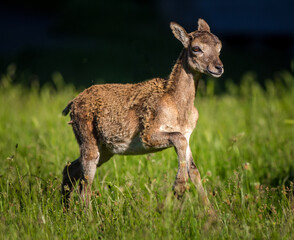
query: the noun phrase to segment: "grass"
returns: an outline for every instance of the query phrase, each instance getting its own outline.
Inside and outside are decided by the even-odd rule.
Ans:
[[[64,214],[60,202],[61,172],[66,163],[77,158],[79,153],[77,145],[70,127],[66,124],[69,119],[61,116],[61,111],[69,100],[78,93],[73,86],[63,84],[62,76],[56,72],[53,76],[54,87],[48,84],[40,88],[36,82],[30,87],[13,84],[14,69],[12,65],[2,77],[0,83],[0,157],[1,161],[0,176],[0,239],[238,239],[294,239],[294,206],[293,191],[294,169],[294,113],[293,109],[294,77],[292,73],[282,71],[275,81],[266,81],[265,88],[259,86],[251,73],[246,74],[238,86],[227,81],[225,94],[219,95],[214,94],[218,80],[208,79],[206,86],[202,85],[196,101],[200,116],[197,127],[192,136],[191,147],[195,161],[202,175],[204,185],[219,217],[219,221],[211,222],[192,185],[181,201],[175,199],[171,190],[177,168],[176,154],[172,148],[152,155],[132,156],[117,156],[97,170],[93,188],[92,211],[86,211],[80,203],[78,194],[74,194],[71,210]]]

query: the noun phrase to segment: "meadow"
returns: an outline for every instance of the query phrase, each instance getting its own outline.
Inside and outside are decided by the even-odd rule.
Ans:
[[[35,81],[28,87],[13,81],[15,70],[13,65],[1,76],[0,85],[0,239],[294,239],[294,200],[293,196],[294,166],[294,72],[282,71],[276,74],[275,79],[264,80],[264,86],[259,85],[252,72],[245,74],[238,85],[226,80],[225,93],[215,94],[219,80],[207,79],[201,83],[195,104],[199,112],[199,120],[190,142],[193,156],[202,176],[203,182],[210,200],[218,215],[218,221],[211,221],[192,184],[182,200],[178,200],[173,196],[172,187],[177,169],[177,159],[173,148],[155,154],[135,156],[116,156],[97,170],[93,186],[92,211],[87,211],[80,202],[78,194],[74,193],[70,210],[65,213],[62,208],[60,191],[63,166],[79,156],[78,146],[68,122],[70,118],[61,116],[61,111],[72,98],[79,93],[73,85],[65,84],[61,74],[56,72],[52,76],[52,83],[41,86]]]

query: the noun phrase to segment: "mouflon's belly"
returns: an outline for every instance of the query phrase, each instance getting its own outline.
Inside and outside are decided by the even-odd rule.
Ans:
[[[113,139],[113,141],[109,142],[108,141],[107,147],[110,152],[114,154],[123,155],[137,155],[151,153],[163,150],[164,148],[152,148],[144,146],[141,139],[139,133],[138,135],[131,139]]]

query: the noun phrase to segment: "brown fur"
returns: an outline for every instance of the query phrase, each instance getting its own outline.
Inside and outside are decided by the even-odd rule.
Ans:
[[[78,143],[80,147],[80,157],[69,165],[64,168],[63,175],[62,192],[66,206],[76,181],[80,181],[80,189],[88,204],[90,197],[90,189],[97,166],[101,165],[108,160],[115,154],[127,155],[132,154],[143,154],[157,151],[174,146],[177,153],[179,168],[173,188],[178,197],[182,196],[186,188],[186,183],[189,176],[197,188],[205,204],[210,204],[202,185],[200,175],[193,160],[189,144],[189,138],[196,125],[198,117],[198,111],[194,106],[194,102],[197,86],[201,73],[206,73],[216,77],[222,76],[223,67],[219,57],[221,43],[216,36],[211,33],[208,24],[200,18],[198,24],[198,30],[189,34],[179,25],[171,22],[171,28],[176,38],[180,40],[184,47],[168,79],[157,78],[137,84],[113,84],[95,85],[85,90],[69,103],[62,113],[65,115],[70,112],[72,126]],[[194,47],[200,47],[201,51],[193,52]]]

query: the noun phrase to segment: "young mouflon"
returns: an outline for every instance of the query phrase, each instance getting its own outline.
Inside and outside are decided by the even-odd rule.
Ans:
[[[198,19],[198,30],[188,33],[178,24],[171,21],[170,26],[175,37],[181,42],[184,47],[174,66],[168,79],[156,78],[136,84],[110,84],[94,85],[85,90],[70,102],[63,111],[63,115],[67,115],[70,111],[71,124],[80,149],[80,155],[78,159],[66,165],[63,171],[62,193],[64,206],[68,207],[70,195],[78,181],[80,193],[88,205],[91,197],[91,187],[97,167],[108,161],[114,154],[125,155],[135,155],[156,152],[171,147],[175,148],[178,159],[178,170],[173,187],[174,194],[179,198],[183,195],[186,189],[186,183],[190,177],[205,205],[209,205],[209,201],[201,182],[200,174],[193,160],[189,144],[190,136],[196,125],[198,118],[198,110],[193,106],[198,83],[202,73],[215,77],[219,77],[224,73],[223,65],[219,57],[222,45],[219,39],[210,32],[210,26],[202,19]]]

